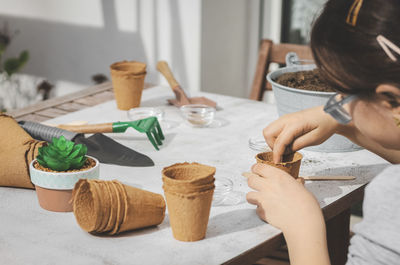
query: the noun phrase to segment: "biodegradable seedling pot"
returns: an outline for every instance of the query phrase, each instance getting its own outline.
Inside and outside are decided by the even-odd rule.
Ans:
[[[255,157],[258,163],[268,164],[269,165],[280,169],[288,173],[293,177],[297,179],[298,178],[301,162],[301,160],[303,157],[300,153],[296,152],[297,153],[287,155],[283,155],[281,163],[275,164],[273,161],[273,152],[264,152],[256,155]]]
[[[171,166],[167,167],[162,170],[163,188],[167,203],[171,226],[174,238],[181,241],[195,241],[203,239],[206,233],[211,205],[212,200],[215,187],[214,182],[215,180],[214,175],[217,168],[197,163],[179,163]]]
[[[163,180],[164,184],[169,186],[176,185],[181,185],[198,186],[210,184],[214,181],[214,176],[216,171],[215,167],[204,165],[197,163],[178,163],[165,168],[162,171]]]
[[[158,225],[164,220],[166,207],[164,199],[162,195],[140,189],[123,184],[116,180],[110,181],[105,181],[87,180],[83,179],[78,182],[75,187],[73,193],[74,198],[73,203],[73,209],[75,217],[80,227],[84,230],[88,232],[97,234],[106,233],[113,235],[126,231]]]
[[[182,194],[165,191],[164,192],[166,199],[170,222],[174,238],[181,241],[197,241],[202,239],[205,237],[208,224],[210,211],[214,191],[214,187],[210,190],[188,194]]]
[[[209,184],[208,184],[197,186],[193,186],[188,184],[170,185],[164,183],[163,186],[164,191],[173,192],[183,194],[188,194],[196,192],[200,192],[216,188],[215,187],[214,181],[215,183],[215,179]]]
[[[110,66],[113,88],[116,101],[118,109],[123,110],[128,110],[132,108],[139,107],[140,105],[142,93],[144,86],[144,81],[146,73],[146,64],[140,62],[132,61],[123,61],[114,63]]]
[[[35,186],[40,206],[44,209],[57,212],[72,212],[72,190],[76,182],[80,179],[99,179],[99,163],[97,159],[93,157],[87,156],[87,158],[94,161],[94,166],[80,171],[75,170],[73,171],[62,171],[58,172],[54,171],[47,171],[41,170],[35,167],[38,163],[36,159],[32,161],[29,168],[31,181]]]

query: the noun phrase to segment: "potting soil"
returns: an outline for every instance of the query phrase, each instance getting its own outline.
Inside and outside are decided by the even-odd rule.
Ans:
[[[288,73],[286,73],[278,77],[275,81],[280,84],[289,87],[293,88],[313,91],[330,92],[335,92],[335,90],[323,80],[318,70],[319,69],[315,69],[311,71],[303,71]]]

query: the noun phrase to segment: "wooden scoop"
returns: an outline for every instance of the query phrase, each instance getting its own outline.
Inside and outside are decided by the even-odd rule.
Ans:
[[[166,61],[159,61],[157,64],[157,68],[164,76],[168,82],[174,93],[176,97],[176,99],[169,99],[168,102],[173,105],[180,107],[184,105],[193,104],[198,104],[207,105],[216,108],[217,103],[205,97],[195,97],[189,98],[176,80],[173,75]]]
[[[327,180],[354,180],[355,178],[355,176],[300,176],[305,180],[316,180],[320,181]],[[243,171],[242,176],[249,178],[247,177],[254,176],[260,176],[256,174],[251,172],[244,172]]]

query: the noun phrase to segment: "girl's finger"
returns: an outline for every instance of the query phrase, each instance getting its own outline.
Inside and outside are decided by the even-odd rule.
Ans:
[[[287,148],[290,148],[292,152],[298,150],[292,146],[293,142],[299,137],[303,135],[307,134],[315,128],[297,127],[289,127],[280,134],[276,140],[274,145],[273,152],[273,160],[276,164],[277,163],[281,162],[281,158]]]
[[[285,130],[278,136],[274,143],[273,150],[273,159],[274,163],[278,163],[281,162],[282,155],[283,155],[286,149],[289,145],[291,145],[295,138],[295,133],[291,130]]]
[[[313,145],[320,144],[327,139],[321,139],[320,132],[317,130],[313,130],[309,132],[300,136],[293,141],[293,145],[292,146],[294,150],[299,150],[305,147]]]
[[[257,214],[263,221],[265,217],[265,212],[263,208],[259,206],[257,206],[256,211]]]
[[[251,204],[255,205],[259,205],[260,201],[259,194],[258,192],[251,191],[246,194],[246,200]]]
[[[267,126],[263,131],[263,135],[265,139],[266,142],[271,149],[275,146],[274,145],[276,139],[282,131],[284,127],[280,124],[279,120],[277,121],[276,121]]]
[[[247,181],[248,181],[248,186],[253,189],[257,191],[261,191],[266,189],[267,185],[265,182],[266,180],[263,178],[259,176],[250,176]]]
[[[290,175],[282,170],[272,166],[266,164],[258,163],[252,166],[252,172],[263,177],[262,178],[266,179],[263,182],[265,187],[267,187],[268,182],[266,181],[269,179],[271,179],[284,176],[285,175],[292,177]]]

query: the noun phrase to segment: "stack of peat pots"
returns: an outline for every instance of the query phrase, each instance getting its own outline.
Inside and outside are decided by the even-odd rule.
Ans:
[[[163,169],[162,174],[164,194],[166,198],[170,222],[174,238],[181,241],[196,241],[204,238],[206,234],[212,200],[215,187],[214,183],[215,179],[214,177],[216,169],[213,167],[196,163],[178,163]]]
[[[157,225],[161,223],[165,216],[165,202],[162,195],[143,190],[123,184],[116,180],[111,181],[91,180],[81,179],[75,186],[73,193],[74,198],[73,207],[75,218],[82,229],[91,233],[106,233],[110,235],[114,235],[126,231]]]

